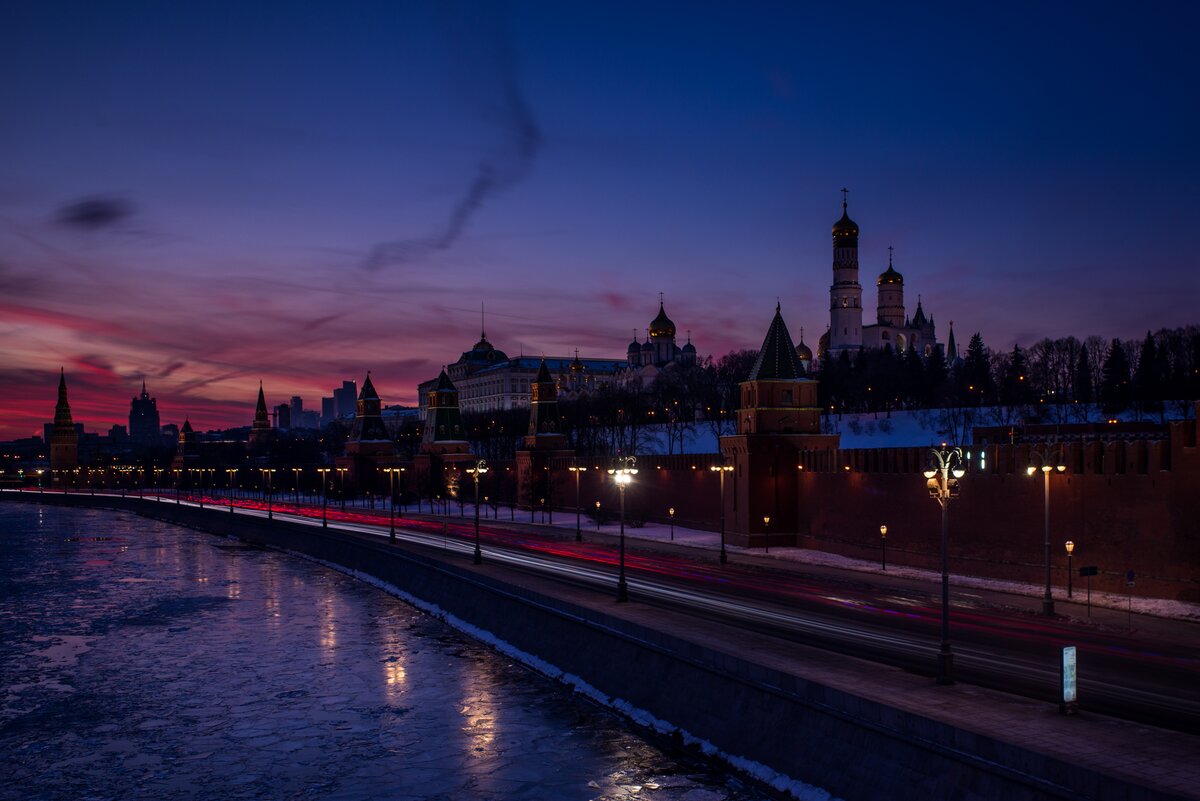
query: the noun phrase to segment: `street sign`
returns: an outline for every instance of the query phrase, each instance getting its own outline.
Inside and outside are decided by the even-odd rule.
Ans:
[[[1061,673],[1061,684],[1062,696],[1060,704],[1060,711],[1064,714],[1073,714],[1076,710],[1078,702],[1077,695],[1077,673],[1076,646],[1067,646],[1062,648]]]
[[[1079,573],[1080,577],[1089,577],[1098,575],[1098,566],[1084,566],[1079,569]]]

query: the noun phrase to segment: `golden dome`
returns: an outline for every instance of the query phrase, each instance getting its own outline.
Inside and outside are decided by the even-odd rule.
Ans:
[[[676,328],[674,324],[665,313],[664,306],[660,299],[660,309],[658,314],[651,323],[649,329],[649,336],[658,338],[661,337],[670,338],[674,338],[676,334]]]

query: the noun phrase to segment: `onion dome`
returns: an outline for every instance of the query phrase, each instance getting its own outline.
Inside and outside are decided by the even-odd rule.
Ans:
[[[634,332],[634,337],[627,349],[627,353],[632,354],[636,353],[640,353],[641,345],[637,338],[636,329]]]
[[[569,367],[571,373],[581,373],[585,370],[584,365],[580,359],[578,353],[578,349],[576,349],[574,359],[570,362]]]
[[[662,300],[660,298],[660,308],[658,314],[651,323],[649,329],[649,335],[653,337],[659,337],[674,338],[676,334],[676,328],[674,324],[666,314],[664,309]]]
[[[879,275],[877,282],[877,286],[881,286],[887,284],[903,284],[903,276],[899,272],[895,271],[892,262],[892,256],[893,248],[889,246],[889,262],[887,270]]]
[[[641,346],[641,351],[646,352],[654,352],[654,346],[648,338]]]
[[[856,245],[859,233],[859,229],[856,223],[848,217],[847,204],[845,197],[846,190],[843,190],[844,197],[843,202],[843,216],[832,226],[832,233],[835,245]]]
[[[696,350],[695,346],[689,340],[681,349],[683,353],[690,354],[695,354]]]
[[[796,345],[795,349],[797,357],[803,362],[812,362],[813,358],[813,354],[810,348],[803,342],[803,329],[802,327],[800,337],[800,342]]]

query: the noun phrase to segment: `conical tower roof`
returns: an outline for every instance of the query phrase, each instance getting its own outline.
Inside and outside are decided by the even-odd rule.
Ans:
[[[553,379],[548,369],[544,356],[540,363],[539,369],[535,379],[536,383],[553,383]]]
[[[780,306],[777,302],[775,313],[763,343],[749,376],[748,380],[792,380],[804,378],[804,370],[798,359],[795,347],[781,315]]]
[[[54,423],[56,427],[73,427],[73,422],[67,395],[67,389],[65,381],[65,373],[64,369],[60,367],[60,382],[58,388],[58,396],[56,405]]]
[[[369,370],[361,390],[360,391],[359,400],[365,400],[369,399],[374,400],[378,400],[379,396],[371,380],[372,379]]]
[[[439,375],[437,384],[434,389],[435,392],[456,391],[456,388],[451,381],[445,369],[443,368]]]

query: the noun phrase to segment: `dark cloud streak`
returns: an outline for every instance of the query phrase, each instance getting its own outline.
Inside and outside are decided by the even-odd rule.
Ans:
[[[474,67],[476,75],[463,75],[463,83],[488,94],[482,101],[504,135],[497,148],[479,163],[473,179],[453,206],[440,230],[428,236],[382,243],[373,247],[363,263],[364,270],[375,271],[387,266],[407,264],[452,247],[460,238],[475,215],[493,196],[520,183],[530,172],[543,144],[542,134],[517,78],[517,71],[509,40],[502,25],[494,24],[491,42],[480,42],[481,62]]]
[[[114,227],[134,214],[134,205],[128,201],[114,196],[97,196],[80,199],[64,205],[56,212],[55,221],[62,226],[81,230],[94,231]]]

